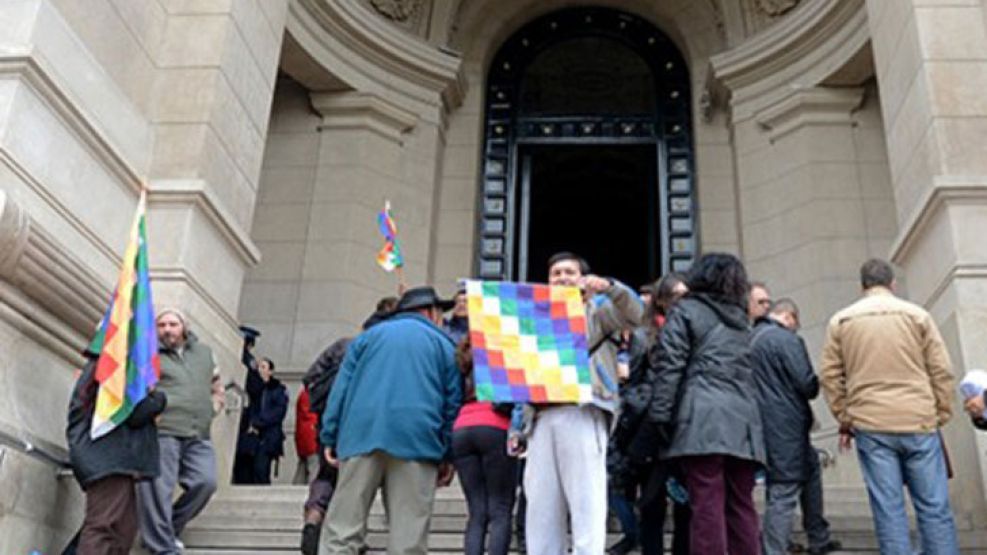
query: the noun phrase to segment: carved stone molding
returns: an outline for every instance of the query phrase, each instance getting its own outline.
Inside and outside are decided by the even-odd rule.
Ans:
[[[416,22],[420,17],[423,10],[423,0],[369,0],[370,5],[381,15],[391,20],[401,23]]]
[[[197,179],[155,179],[151,184],[148,195],[148,199],[150,207],[170,205],[190,205],[201,211],[215,227],[233,249],[245,265],[256,265],[260,260],[260,251],[251,238],[248,232],[238,225],[234,217],[227,211],[211,189],[207,187],[204,181]]]
[[[34,338],[50,345],[52,336],[57,339],[56,351],[62,353],[78,353],[83,341],[91,334],[102,315],[110,292],[98,277],[86,269],[86,265],[41,227],[32,224],[30,216],[8,195],[0,189],[0,244],[5,252],[0,262],[0,279],[9,285],[0,290],[0,299],[34,325],[25,332],[44,330],[46,335]],[[37,306],[45,309],[39,313]]]
[[[777,17],[783,15],[796,6],[799,2],[799,0],[756,0],[755,4],[758,9],[766,15],[772,17]]]
[[[953,204],[966,204],[987,205],[987,175],[967,176],[938,175],[933,178],[933,183],[923,195],[913,212],[902,221],[899,227],[899,234],[893,243],[890,252],[890,260],[896,264],[905,265],[907,261],[937,215],[946,207]]]
[[[801,0],[741,0],[741,6],[742,16],[747,36],[753,35],[773,25],[779,20],[798,6]]]
[[[819,84],[849,61],[868,44],[870,36],[867,24],[867,15],[863,0],[818,0],[804,3],[766,30],[750,38],[738,46],[711,59],[714,75],[730,92],[734,121],[749,118],[766,107],[775,104],[795,90],[810,88]]]
[[[366,129],[398,144],[403,144],[403,135],[412,129],[417,122],[417,116],[372,94],[352,92],[342,93],[312,93],[311,100],[313,108],[321,114],[323,119],[320,129]]]
[[[460,105],[466,91],[459,56],[441,50],[421,39],[406,33],[395,33],[392,24],[377,15],[359,0],[297,0],[290,3],[287,30],[302,48],[323,67],[353,89],[389,98],[395,103],[400,103],[402,109],[415,112],[441,124],[446,113]]]

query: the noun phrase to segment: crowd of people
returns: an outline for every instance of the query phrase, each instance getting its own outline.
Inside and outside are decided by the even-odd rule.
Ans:
[[[911,555],[904,489],[912,499],[923,554],[959,554],[947,485],[950,470],[940,429],[950,419],[955,392],[949,356],[935,323],[925,310],[896,296],[893,267],[881,260],[868,260],[860,269],[862,297],[830,318],[818,375],[799,332],[801,311],[793,298],[772,299],[767,284],[750,281],[740,260],[729,254],[704,254],[686,274],[672,273],[635,291],[616,280],[593,274],[586,260],[566,251],[548,260],[548,284],[581,288],[585,304],[593,397],[585,404],[495,403],[476,399],[465,291],[446,301],[430,287],[417,287],[381,300],[358,334],[332,342],[306,372],[296,406],[297,484],[308,484],[301,549],[307,555],[364,553],[369,512],[379,491],[388,518],[388,553],[425,553],[435,491],[458,477],[469,511],[463,542],[465,554],[506,555],[513,540],[531,555],[664,554],[666,514],[672,510],[672,553],[701,555],[824,554],[841,549],[824,516],[820,455],[810,440],[815,420],[810,402],[822,391],[839,428],[840,448],[855,448],[869,496],[877,538],[882,554]],[[68,439],[76,474],[87,495],[86,514],[77,553],[127,553],[139,527],[142,544],[154,554],[181,553],[180,533],[216,490],[216,462],[209,436],[210,419],[222,408],[223,397],[211,351],[194,336],[183,313],[170,309],[157,313],[163,375],[156,389],[136,408],[127,423],[94,443],[88,433],[95,387],[92,361],[82,371],[70,405]],[[248,404],[243,412],[234,475],[236,483],[271,483],[272,462],[282,456],[288,396],[271,359],[253,357],[257,332],[245,327]],[[623,537],[607,547],[608,513],[617,517]],[[799,505],[807,546],[794,542],[793,519]],[[753,499],[757,481],[764,482],[765,510],[759,516]],[[986,400],[969,398],[966,409],[980,417]],[[173,501],[176,484],[184,493]]]

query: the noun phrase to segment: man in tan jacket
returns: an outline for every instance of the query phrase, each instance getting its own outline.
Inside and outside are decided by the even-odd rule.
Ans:
[[[907,486],[914,504],[923,551],[927,554],[958,554],[954,522],[948,496],[946,464],[938,429],[950,419],[953,399],[953,381],[948,354],[938,329],[927,311],[894,295],[895,281],[891,265],[882,260],[872,259],[861,267],[863,298],[834,315],[829,323],[821,364],[821,383],[830,408],[840,425],[840,446],[846,450],[854,439],[868,492],[881,553],[885,555],[911,555],[903,486]]]

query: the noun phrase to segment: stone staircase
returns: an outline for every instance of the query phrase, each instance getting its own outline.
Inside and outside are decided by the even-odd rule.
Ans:
[[[302,507],[307,490],[299,486],[237,486],[220,491],[204,512],[190,524],[182,538],[187,547],[186,555],[257,555],[263,553],[299,553],[300,531],[302,527]],[[826,488],[827,517],[833,528],[834,536],[843,542],[846,554],[875,555],[878,551],[865,491],[855,488]],[[466,519],[466,506],[459,486],[454,484],[437,492],[429,540],[429,553],[461,554]],[[963,554],[987,553],[987,533],[975,531],[970,518],[959,515],[957,521]],[[371,554],[386,552],[386,525],[382,506],[378,499],[372,508],[367,540]],[[620,536],[614,528],[608,546]],[[757,490],[755,499],[763,500],[763,493]],[[802,533],[798,530],[798,540],[805,542]]]

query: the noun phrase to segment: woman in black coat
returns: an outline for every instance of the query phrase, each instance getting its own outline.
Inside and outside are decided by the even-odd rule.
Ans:
[[[668,446],[661,454],[661,458],[678,460],[684,470],[692,511],[690,530],[691,552],[705,554],[757,555],[760,547],[758,518],[752,496],[756,470],[765,460],[762,426],[750,356],[749,340],[750,328],[746,311],[748,284],[745,268],[736,257],[726,254],[707,254],[698,260],[688,274],[687,282],[690,292],[670,311],[651,365],[656,369],[653,395],[648,417],[667,436]]]
[[[248,376],[247,392],[249,400],[247,427],[238,440],[237,454],[243,457],[243,464],[239,483],[271,484],[271,467],[274,460],[283,456],[283,444],[285,437],[283,430],[283,422],[287,413],[289,401],[286,387],[273,376],[275,365],[269,358],[260,358],[256,371],[252,370],[257,376]]]

